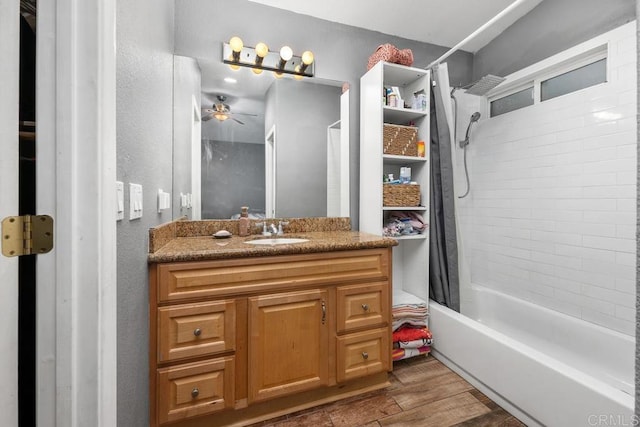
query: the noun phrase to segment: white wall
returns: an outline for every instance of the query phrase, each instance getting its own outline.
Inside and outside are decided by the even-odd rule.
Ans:
[[[484,116],[473,130],[468,150],[471,185],[471,195],[459,201],[461,229],[470,267],[472,281],[630,335],[635,333],[636,135],[636,79],[635,22],[598,37],[609,42],[609,82],[486,120],[486,103],[482,98],[459,94],[458,139],[462,138],[472,112],[480,108]],[[457,148],[456,192],[461,195],[465,188],[461,149]]]

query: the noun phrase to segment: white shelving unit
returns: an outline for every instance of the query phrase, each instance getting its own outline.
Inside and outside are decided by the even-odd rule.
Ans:
[[[412,211],[420,213],[429,222],[429,197],[430,181],[429,160],[430,124],[429,120],[430,104],[430,76],[427,70],[380,62],[361,77],[360,156],[360,213],[359,222],[361,231],[380,235],[390,211]],[[415,295],[424,301],[428,301],[429,283],[429,242],[427,229],[424,234],[398,237],[399,245],[393,249],[393,283],[394,293],[405,292]],[[405,207],[384,207],[382,195],[383,174],[393,173],[398,178],[400,167],[412,167],[412,180],[420,184],[421,198],[421,206]],[[425,141],[426,157],[399,156],[383,154],[383,123],[402,125],[410,123],[418,127],[418,140]],[[425,111],[406,108],[390,107],[383,105],[383,87],[398,86],[404,100],[410,100],[415,92],[423,90],[427,97],[427,106]]]

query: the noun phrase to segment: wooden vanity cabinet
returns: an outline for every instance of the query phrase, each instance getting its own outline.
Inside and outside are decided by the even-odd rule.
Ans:
[[[211,426],[244,425],[331,401],[388,386],[387,373],[391,370],[390,313],[391,248],[190,262],[157,263],[150,266],[150,425]]]

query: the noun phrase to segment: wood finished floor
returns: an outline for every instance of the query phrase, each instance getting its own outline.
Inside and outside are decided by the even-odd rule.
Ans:
[[[444,427],[452,426],[465,427],[525,427],[522,423],[433,357],[418,357],[395,363],[393,372],[390,378],[391,386],[385,389],[284,416],[254,425],[254,427],[371,427],[394,426],[421,427],[425,426]]]

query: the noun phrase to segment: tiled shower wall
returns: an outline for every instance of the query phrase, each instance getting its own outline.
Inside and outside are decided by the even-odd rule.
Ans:
[[[472,111],[483,111],[483,118],[472,130],[467,154],[471,181],[471,192],[467,198],[459,199],[459,221],[471,282],[489,287],[630,335],[635,335],[636,186],[636,75],[635,22],[601,36],[610,43],[608,60],[609,82],[489,119],[485,98],[460,94],[458,113],[458,140],[463,138]],[[456,148],[456,192],[462,195],[466,186],[462,164],[462,149]]]

